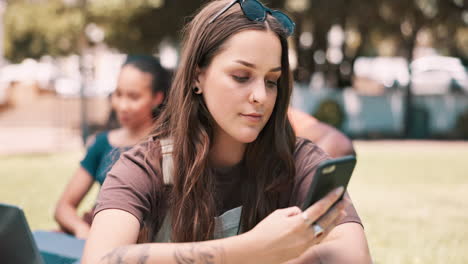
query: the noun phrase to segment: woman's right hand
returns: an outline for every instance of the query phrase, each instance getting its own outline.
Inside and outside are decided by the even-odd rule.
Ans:
[[[261,263],[282,263],[300,256],[308,248],[321,242],[327,235],[345,215],[344,206],[346,202],[344,199],[338,203],[330,210],[329,209],[341,195],[344,189],[340,187],[330,193],[322,199],[308,208],[303,213],[299,207],[292,207],[276,210],[263,220],[259,224],[246,234],[252,239],[252,244],[260,247],[258,252],[261,256],[258,258],[266,261]],[[315,236],[312,225],[317,222],[323,229],[323,233]]]

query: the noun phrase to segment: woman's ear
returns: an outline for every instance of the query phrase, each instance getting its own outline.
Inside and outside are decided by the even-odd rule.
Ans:
[[[197,66],[195,73],[195,75],[192,87],[198,87],[201,91],[203,88],[205,77],[205,70],[201,69],[198,67]]]
[[[163,103],[164,99],[165,99],[164,96],[163,92],[159,91],[157,92],[153,95],[153,97],[152,102],[154,107],[156,107]]]

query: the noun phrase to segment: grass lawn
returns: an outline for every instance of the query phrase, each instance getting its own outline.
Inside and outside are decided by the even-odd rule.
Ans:
[[[349,188],[354,203],[364,223],[372,254],[375,263],[468,263],[468,143],[410,142],[401,141],[375,142],[361,142],[356,142],[358,157],[358,164]],[[55,203],[69,178],[77,167],[83,153],[74,152],[45,155],[0,156],[0,173],[2,181],[0,188],[0,202],[13,203],[23,207],[32,229],[50,229],[57,228],[52,216]],[[81,212],[92,206],[97,190],[96,186],[80,208]]]
[[[47,230],[56,229],[58,226],[53,218],[54,211],[56,202],[59,198],[67,183],[77,168],[82,157],[82,153],[78,151],[77,152],[50,154],[38,154],[7,156],[0,156],[0,173],[2,181],[0,187],[0,202],[18,205],[23,208],[32,230],[40,229]],[[93,188],[82,203],[79,209],[82,212],[91,208],[96,197],[98,189],[96,185]]]
[[[372,254],[375,263],[468,263],[468,144],[428,142],[389,142],[376,143],[357,142],[358,164],[349,188],[354,203],[364,223]]]

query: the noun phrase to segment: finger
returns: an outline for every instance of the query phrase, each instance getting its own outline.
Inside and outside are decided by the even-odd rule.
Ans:
[[[302,211],[299,207],[295,206],[294,207],[290,207],[278,210],[279,213],[288,217],[300,214]]]
[[[329,209],[340,197],[343,192],[344,188],[340,187],[328,193],[324,198],[323,198],[305,210],[305,212],[309,219],[313,222],[314,222],[321,216],[326,213]]]
[[[325,228],[320,225],[321,224],[315,223],[310,227],[314,234],[313,233],[314,239],[314,243],[317,244],[319,243],[327,236],[331,229],[329,228]],[[323,229],[321,230],[316,230],[315,226],[316,227]],[[316,233],[319,232],[321,233]]]
[[[344,201],[340,201],[326,212],[325,214],[320,217],[315,222],[320,224],[323,228],[325,228],[332,224],[335,220],[343,212],[345,203]]]

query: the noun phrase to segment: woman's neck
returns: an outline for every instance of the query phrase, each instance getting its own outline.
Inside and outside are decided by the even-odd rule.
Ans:
[[[153,120],[148,120],[147,122],[143,123],[138,126],[134,127],[128,127],[126,128],[129,138],[133,138],[139,140],[148,135],[151,130],[153,126]]]
[[[137,127],[122,127],[116,130],[117,134],[115,138],[114,144],[120,146],[132,146],[140,142],[146,136],[151,132],[152,126],[152,121],[149,121]]]
[[[215,133],[214,140],[213,140],[209,156],[209,160],[212,165],[219,168],[226,167],[231,167],[239,163],[242,159],[247,145],[236,140],[232,137],[227,134],[224,131],[219,133]]]

